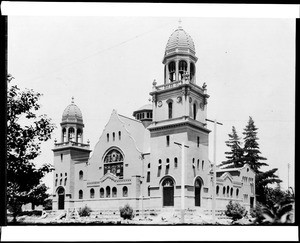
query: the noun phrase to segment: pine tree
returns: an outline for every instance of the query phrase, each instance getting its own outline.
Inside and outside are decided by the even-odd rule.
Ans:
[[[229,136],[229,140],[225,142],[227,146],[230,147],[231,151],[229,152],[225,152],[227,160],[222,162],[221,165],[224,168],[236,168],[241,167],[244,165],[243,160],[243,150],[241,147],[240,137],[238,137],[236,130],[234,126],[232,126],[232,133],[227,135]]]
[[[261,153],[259,149],[259,145],[257,141],[258,140],[257,136],[257,132],[258,128],[256,128],[256,127],[252,118],[253,117],[249,117],[249,120],[247,125],[243,133],[245,137],[244,138],[244,149],[243,147],[244,152],[244,156],[243,161],[244,159],[244,164],[248,164],[254,171],[256,173],[262,172],[259,170],[261,166],[267,166],[268,164],[259,161],[267,159],[259,155],[261,154]]]

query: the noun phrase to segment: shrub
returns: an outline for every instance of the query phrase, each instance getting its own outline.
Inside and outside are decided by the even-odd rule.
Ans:
[[[120,216],[124,219],[132,219],[133,217],[134,216],[132,207],[128,204],[127,203],[124,207],[120,207]]]
[[[225,215],[232,218],[233,220],[234,221],[235,221],[244,217],[247,213],[246,209],[238,203],[236,202],[229,201],[229,203],[226,207]]]
[[[79,213],[80,216],[83,217],[89,216],[91,211],[93,211],[87,206],[83,207],[85,208],[80,208],[78,213]]]

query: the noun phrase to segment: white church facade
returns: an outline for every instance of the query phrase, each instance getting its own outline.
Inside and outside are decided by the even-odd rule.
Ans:
[[[183,202],[185,209],[211,209],[214,190],[216,194],[216,209],[225,210],[226,206],[230,200],[238,202],[249,210],[255,205],[255,174],[247,164],[243,168],[223,169],[218,168],[216,174],[216,186],[213,182],[213,176],[212,165],[208,157],[209,135],[210,131],[207,127],[206,115],[208,96],[205,83],[201,87],[196,84],[196,64],[197,60],[193,39],[179,26],[171,35],[167,43],[163,60],[164,70],[164,83],[159,85],[154,81],[151,93],[152,99],[152,104],[146,105],[133,112],[133,117],[126,117],[113,110],[109,120],[102,133],[91,155],[89,143],[83,143],[84,126],[82,113],[73,101],[63,112],[61,126],[61,142],[55,142],[54,152],[53,209],[58,210],[88,206],[93,210],[118,209],[128,203],[132,207],[137,210],[146,209],[161,209],[167,207],[180,209]]]

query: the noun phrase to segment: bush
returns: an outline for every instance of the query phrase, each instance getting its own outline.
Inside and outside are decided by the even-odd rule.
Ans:
[[[87,206],[83,207],[85,208],[80,208],[78,214],[79,212],[80,217],[84,217],[89,216],[91,211],[93,211]]]
[[[229,200],[229,204],[226,207],[225,215],[232,218],[233,220],[234,221],[235,221],[244,217],[247,213],[246,209],[238,203],[230,201]]]
[[[120,216],[124,219],[132,219],[134,216],[132,207],[128,204],[127,203],[124,207],[120,207]]]

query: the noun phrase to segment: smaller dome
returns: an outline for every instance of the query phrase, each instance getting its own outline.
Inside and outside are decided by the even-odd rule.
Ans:
[[[147,104],[143,106],[138,109],[137,111],[148,110],[152,110],[152,104]]]
[[[134,116],[138,113],[146,111],[150,112],[151,110],[151,114],[153,109],[152,108],[152,104],[147,104],[143,106],[133,112],[133,116]]]
[[[82,114],[79,108],[74,104],[73,97],[72,99],[72,103],[66,107],[63,113],[62,118],[62,122],[70,122],[83,123],[83,119]]]

